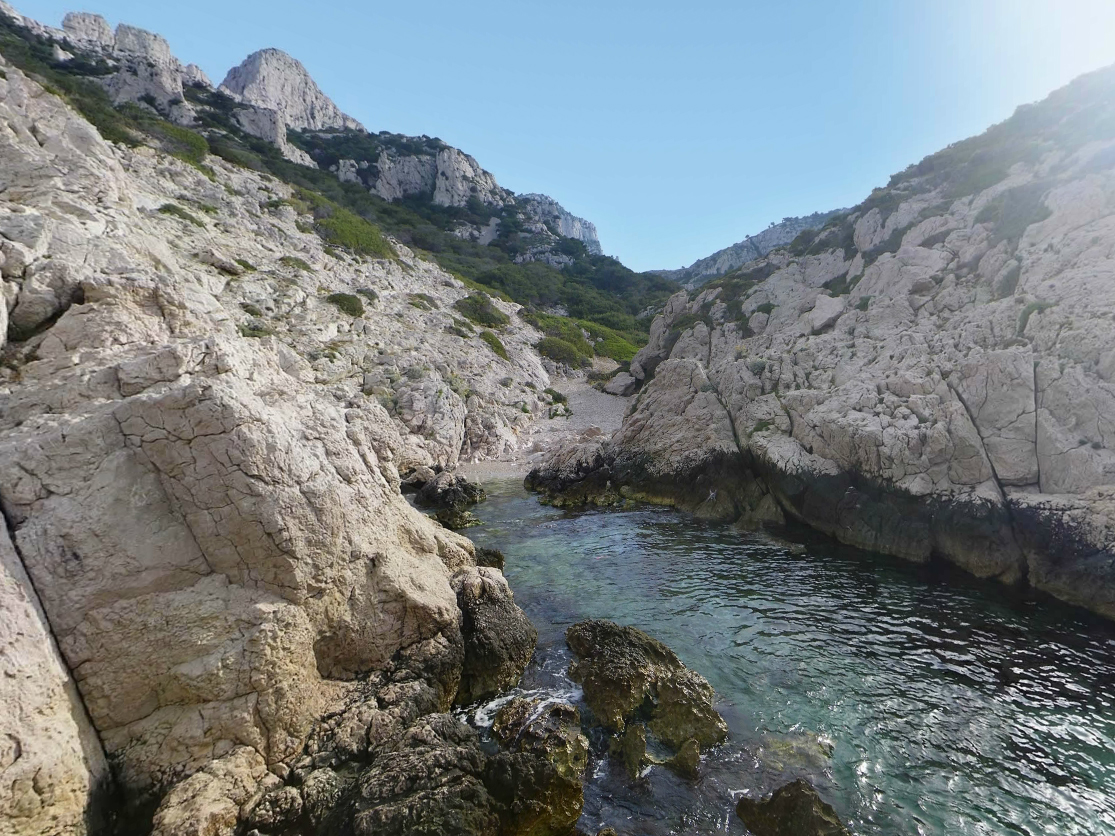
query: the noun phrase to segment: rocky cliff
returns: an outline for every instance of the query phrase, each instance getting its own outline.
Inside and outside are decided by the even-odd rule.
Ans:
[[[834,216],[842,214],[848,210],[833,210],[800,217],[786,217],[780,222],[771,224],[763,231],[697,261],[688,267],[676,270],[665,270],[653,271],[692,289],[698,287],[713,279],[724,275],[748,263],[763,257],[776,248],[788,245],[803,232],[820,229]]]
[[[611,502],[633,497],[679,505],[705,515],[750,524],[796,519],[853,545],[918,561],[944,560],[982,577],[1030,586],[1115,618],[1115,280],[1115,67],[1079,79],[978,137],[953,145],[899,174],[860,205],[697,292],[676,294],[652,326],[650,342],[633,360],[630,373],[641,385],[637,405],[612,440],[563,449],[527,480],[558,502]]]
[[[300,62],[284,52],[272,48],[255,52],[228,73],[221,85],[221,89],[250,104],[277,112],[287,127],[298,129],[323,130],[363,130],[363,126],[356,120],[342,112],[320,89]]]
[[[488,789],[487,759],[471,731],[444,713],[461,694],[471,698],[515,681],[533,650],[534,634],[497,569],[477,567],[472,544],[414,510],[400,494],[400,471],[505,453],[526,442],[532,418],[550,408],[547,373],[532,346],[541,335],[518,317],[518,306],[480,295],[335,203],[249,168],[182,151],[183,160],[153,146],[180,136],[155,120],[145,142],[111,143],[55,93],[0,57],[0,502],[6,523],[0,535],[0,700],[0,821],[5,834],[86,833],[113,824],[165,834],[231,833],[246,823],[263,832],[322,827],[339,815],[359,833],[402,831],[461,802],[481,824],[514,831],[515,800],[530,789],[514,774]],[[69,19],[72,38],[108,40],[107,28],[93,18]],[[426,788],[388,790],[394,774],[426,774]],[[540,780],[548,766],[521,753],[514,764]]]

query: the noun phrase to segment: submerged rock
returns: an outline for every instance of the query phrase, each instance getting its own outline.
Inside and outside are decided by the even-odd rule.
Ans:
[[[742,798],[737,803],[737,815],[755,836],[851,836],[850,832],[840,821],[832,807],[823,801],[813,787],[806,781],[799,779],[778,789],[768,798],[761,800]]]
[[[727,737],[727,725],[713,707],[714,691],[704,677],[688,669],[668,647],[640,630],[603,620],[590,620],[571,626],[566,633],[567,644],[578,658],[571,666],[569,675],[583,686],[586,701],[603,727],[614,732],[623,732],[630,721],[645,721],[649,730],[661,741],[675,750],[692,738],[705,748],[719,743]]]
[[[451,471],[442,471],[435,474],[428,468],[417,468],[406,481],[405,486],[416,490],[415,503],[420,507],[435,510],[434,518],[443,526],[452,530],[459,530],[479,524],[479,520],[467,509],[485,498],[485,493],[480,486]]]

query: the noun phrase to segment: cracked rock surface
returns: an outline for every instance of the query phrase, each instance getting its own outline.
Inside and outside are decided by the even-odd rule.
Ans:
[[[611,503],[640,498],[750,525],[793,517],[849,544],[921,562],[943,559],[980,576],[1030,585],[1115,618],[1115,544],[1111,532],[1115,456],[1115,136],[1109,125],[1115,68],[1083,77],[983,135],[958,144],[895,176],[890,186],[813,232],[693,292],[674,295],[652,325],[649,342],[630,363],[640,387],[635,406],[613,437],[557,449],[526,481],[557,504]],[[977,160],[993,160],[997,168],[972,177]]]
[[[527,437],[549,379],[531,346],[540,336],[516,318],[501,333],[506,361],[456,322],[452,304],[469,293],[460,282],[399,246],[395,259],[371,259],[324,247],[290,188],[269,177],[210,158],[215,178],[151,149],[112,146],[63,102],[0,58],[0,250],[5,331],[0,359],[0,497],[7,527],[0,540],[0,648],[20,674],[0,680],[0,699],[18,710],[0,724],[0,817],[18,833],[83,833],[113,791],[126,800],[128,815],[148,815],[165,796],[156,820],[158,833],[227,833],[251,820],[260,832],[292,817],[328,816],[336,789],[328,775],[306,777],[295,793],[284,781],[312,749],[323,722],[359,696],[370,675],[406,664],[411,678],[385,683],[376,701],[339,725],[327,761],[364,757],[376,728],[410,728],[424,715],[447,710],[457,693],[463,665],[486,688],[516,680],[534,645],[508,648],[486,639],[467,644],[452,577],[468,575],[476,621],[524,619],[497,568],[476,569],[473,545],[410,507],[400,494],[399,471],[513,454]],[[73,37],[109,38],[96,19],[71,19]],[[518,307],[495,300],[511,316]]]

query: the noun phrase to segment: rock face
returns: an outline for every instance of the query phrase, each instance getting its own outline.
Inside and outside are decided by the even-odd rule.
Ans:
[[[602,620],[590,620],[573,625],[566,632],[567,643],[577,659],[571,664],[570,677],[582,684],[586,702],[601,725],[609,731],[620,733],[637,718],[647,720],[647,728],[666,745],[677,750],[690,739],[707,748],[720,742],[727,736],[727,726],[713,707],[714,694],[710,685],[701,675],[686,668],[669,648],[641,631]]]
[[[840,822],[833,809],[821,799],[813,787],[803,780],[799,779],[778,789],[766,800],[755,800],[744,797],[737,804],[737,814],[751,832],[757,836],[851,836],[850,831]]]
[[[328,731],[330,758],[366,761],[372,740],[363,716],[411,736],[392,739],[399,765],[376,761],[384,776],[397,775],[416,746],[436,760],[458,733],[415,723],[450,706],[467,670],[467,689],[514,681],[535,641],[497,568],[476,569],[472,545],[412,509],[400,495],[398,471],[514,450],[549,380],[530,347],[538,333],[515,320],[500,331],[509,359],[497,358],[480,339],[449,332],[451,304],[468,293],[455,279],[400,247],[397,258],[376,259],[332,251],[288,202],[290,187],[211,157],[212,176],[151,149],[113,146],[57,98],[0,58],[0,251],[6,334],[0,373],[0,498],[9,532],[0,540],[3,665],[19,672],[0,681],[4,705],[0,815],[20,833],[79,833],[96,822],[108,760],[131,817],[165,799],[154,823],[161,834],[220,833],[292,817],[333,815],[342,801],[329,775],[311,776],[318,739]],[[378,808],[419,803],[366,791],[358,822],[378,822]],[[275,777],[305,772],[297,791]],[[463,628],[455,575],[471,619]],[[496,633],[513,624],[515,640]]]
[[[631,362],[631,374],[642,383],[637,405],[612,440],[558,451],[527,482],[563,504],[645,498],[748,524],[795,518],[846,543],[922,562],[941,558],[982,577],[1029,585],[1115,618],[1111,488],[1115,481],[1115,355],[1111,341],[1115,286],[1108,280],[1115,227],[1115,132],[1111,120],[1115,67],[1082,78],[981,136],[949,148],[893,178],[891,185],[790,250],[778,250],[695,293],[675,295],[652,325],[649,342]],[[1042,148],[1030,158],[1019,149]]]
[[[676,270],[660,270],[655,272],[691,288],[695,288],[765,256],[774,249],[788,245],[799,235],[805,231],[822,229],[829,220],[848,211],[843,209],[826,212],[820,212],[801,217],[788,217],[757,234],[749,236],[744,240],[695,262],[687,268]]]
[[[457,702],[466,705],[488,698],[517,682],[533,654],[537,640],[537,631],[513,601],[513,596],[500,570],[487,567],[470,567],[457,572],[452,581],[461,615],[461,629],[465,637],[463,668],[457,694]]]
[[[277,112],[287,126],[300,129],[318,130],[343,129],[364,130],[359,122],[343,113],[318,87],[302,64],[288,54],[276,49],[264,49],[251,55],[229,72],[221,85],[221,89],[250,104]]]
[[[6,529],[0,531],[0,703],[5,709],[0,714],[0,827],[11,836],[39,834],[80,834],[106,824],[109,803],[110,777],[101,744],[86,714],[68,670],[55,645],[50,627]]]
[[[580,717],[577,709],[566,703],[516,698],[500,709],[494,720],[493,733],[507,750],[496,757],[489,767],[489,784],[497,797],[504,800],[516,821],[516,832],[524,836],[566,836],[571,833],[583,810],[583,781],[588,759],[588,742],[580,730]]]
[[[601,255],[602,251],[595,225],[566,211],[557,201],[545,195],[537,194],[518,195],[517,202],[527,216],[536,222],[544,224],[555,233],[561,236],[581,241],[592,254]]]

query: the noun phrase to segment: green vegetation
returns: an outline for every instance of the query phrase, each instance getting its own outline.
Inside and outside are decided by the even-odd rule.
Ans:
[[[567,397],[562,393],[552,388],[546,388],[543,393],[549,396],[553,404],[563,404],[567,402]]]
[[[863,311],[867,311],[873,297],[869,295],[864,295],[859,298],[854,306],[856,310]]]
[[[586,320],[578,320],[577,325],[588,332],[593,341],[592,347],[596,355],[607,357],[621,363],[628,363],[633,359],[639,348],[620,333],[605,326]]]
[[[535,347],[540,354],[556,362],[574,368],[578,368],[591,364],[591,357],[584,354],[575,346],[559,338],[548,336],[540,340]]]
[[[371,303],[374,303],[378,301],[378,295],[374,289],[365,287],[357,289],[356,293],[366,299]]]
[[[330,294],[326,297],[326,301],[334,305],[344,313],[353,317],[361,317],[364,313],[364,307],[361,300],[358,296],[351,294],[339,292]]]
[[[183,208],[175,204],[168,203],[163,205],[159,208],[158,212],[162,214],[178,218],[201,228],[206,228],[205,223]]]
[[[489,296],[482,292],[477,292],[455,302],[454,306],[466,319],[479,326],[491,328],[500,328],[511,322],[509,317],[493,305]]]
[[[275,333],[271,328],[252,323],[250,324],[241,324],[238,329],[240,334],[245,337],[254,338],[261,338],[273,335]]]
[[[241,267],[244,271],[249,272],[255,272],[257,268],[250,262],[244,259],[240,258],[236,258],[235,263]]]
[[[393,258],[396,254],[379,229],[372,223],[350,211],[326,201],[315,203],[315,228],[328,245],[345,249],[355,254],[377,258]]]
[[[439,307],[437,301],[430,295],[422,293],[412,293],[408,295],[408,302],[411,306],[424,311],[432,311]]]
[[[768,301],[761,304],[755,308],[754,313],[770,315],[774,311],[777,306],[773,303]]]
[[[279,259],[280,263],[288,267],[306,272],[311,272],[313,268],[309,263],[299,257],[286,255],[288,256],[283,256]]]
[[[764,419],[757,422],[753,427],[750,434],[754,434],[766,431],[774,426],[773,422]]]
[[[240,305],[241,309],[250,315],[257,317],[262,317],[263,315],[262,311],[254,304],[246,302],[242,302]]]
[[[479,336],[492,350],[498,356],[505,360],[508,360],[508,354],[503,344],[494,332],[485,330],[481,332]]]

